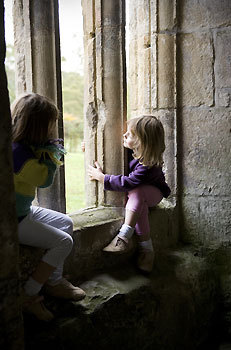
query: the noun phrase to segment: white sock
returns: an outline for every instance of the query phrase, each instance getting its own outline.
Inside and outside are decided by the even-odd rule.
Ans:
[[[143,241],[138,242],[139,246],[141,250],[146,250],[153,251],[153,247],[151,237],[149,240]]]
[[[43,285],[34,280],[31,276],[25,284],[24,289],[26,294],[30,296],[32,296],[38,294],[41,289]]]
[[[134,228],[126,224],[123,224],[121,228],[120,229],[118,236],[123,239],[124,238],[125,240],[129,240],[132,236],[134,232]]]

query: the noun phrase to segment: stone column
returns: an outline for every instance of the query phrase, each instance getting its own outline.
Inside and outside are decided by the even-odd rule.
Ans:
[[[58,0],[14,0],[14,27],[15,41],[16,63],[16,81],[17,83],[16,90],[17,95],[26,92],[35,92],[48,97],[53,100],[62,112],[61,75],[60,49],[59,34],[58,5]],[[65,212],[65,195],[64,172],[64,167],[60,167],[56,174],[53,184],[47,189],[38,189],[38,201],[41,206],[64,212]],[[61,116],[57,128],[57,133],[55,136],[63,137],[63,122]]]
[[[93,164],[94,160],[98,160],[106,174],[121,174],[124,170],[124,159],[122,141],[122,135],[124,131],[124,124],[126,116],[126,84],[125,61],[125,5],[124,0],[95,0],[97,1],[84,0],[82,2],[84,21],[85,72],[85,135],[86,149],[85,153],[86,171],[86,197],[88,206],[108,205],[119,206],[123,205],[123,194],[114,192],[103,192],[103,186],[95,182],[90,182],[87,175],[87,168],[88,164]]]
[[[18,264],[19,259],[17,230],[17,224],[13,180],[11,140],[11,121],[9,100],[6,75],[4,66],[5,56],[4,21],[4,12],[3,1],[0,0],[0,95],[1,97],[0,110],[0,196],[2,205],[0,211],[0,245],[1,249],[0,254],[0,298],[1,302],[0,313],[0,349],[8,349],[23,350],[23,326],[21,312],[19,302],[19,292],[20,290]]]
[[[129,15],[130,42],[129,49],[129,79],[128,83],[130,95],[130,99],[131,117],[138,116],[142,114],[153,114],[160,118],[165,128],[166,140],[166,149],[164,157],[166,175],[167,181],[172,190],[171,199],[174,203],[176,194],[176,77],[176,52],[176,1],[168,0],[163,0],[159,1],[155,0],[130,0]]]

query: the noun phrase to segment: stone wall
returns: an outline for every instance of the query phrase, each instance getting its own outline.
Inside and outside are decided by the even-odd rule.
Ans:
[[[176,195],[179,212],[179,221],[182,240],[186,242],[199,242],[206,244],[210,241],[225,242],[230,241],[230,207],[230,128],[231,44],[231,4],[229,0],[182,0],[178,1],[166,0],[160,1],[142,0],[136,1],[130,0],[130,28],[131,32],[129,76],[131,88],[131,107],[132,115],[143,113],[155,113],[163,122],[166,132],[165,170],[167,179],[172,189],[172,199]]]
[[[1,200],[0,221],[0,245],[1,249],[0,254],[0,348],[9,350],[12,349],[18,350],[23,349],[23,336],[22,319],[18,301],[19,291],[18,251],[17,232],[17,222],[16,218],[13,179],[10,132],[11,128],[11,122],[9,100],[6,76],[4,67],[5,53],[4,26],[4,14],[3,1],[0,1],[0,94],[1,98],[0,109],[0,128],[1,132],[0,143],[0,196]]]
[[[179,1],[178,25],[179,29],[178,42],[178,56],[177,65],[179,86],[178,90],[179,112],[179,121],[181,129],[180,142],[181,153],[182,157],[180,158],[182,174],[180,179],[182,202],[182,213],[184,217],[184,229],[182,233],[184,241],[198,240],[205,243],[215,240],[219,242],[229,242],[231,237],[230,223],[231,217],[230,186],[230,168],[231,158],[230,150],[231,122],[230,115],[231,107],[230,103],[231,79],[231,2],[227,0],[220,1],[214,0],[187,1]]]

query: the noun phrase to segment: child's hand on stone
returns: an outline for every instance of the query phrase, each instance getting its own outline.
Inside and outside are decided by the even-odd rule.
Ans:
[[[104,183],[104,179],[105,175],[103,173],[102,169],[97,161],[95,163],[95,167],[94,167],[90,165],[88,167],[88,174],[90,178],[90,180],[96,180],[102,183]]]
[[[82,152],[85,152],[85,141],[82,141],[81,144],[81,148]]]

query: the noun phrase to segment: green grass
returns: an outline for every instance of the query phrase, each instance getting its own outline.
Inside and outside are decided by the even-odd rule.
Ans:
[[[65,157],[65,171],[66,193],[66,212],[69,213],[75,212],[75,211],[85,207],[85,203],[84,176],[85,176],[84,171],[84,152],[70,153],[69,151]]]

